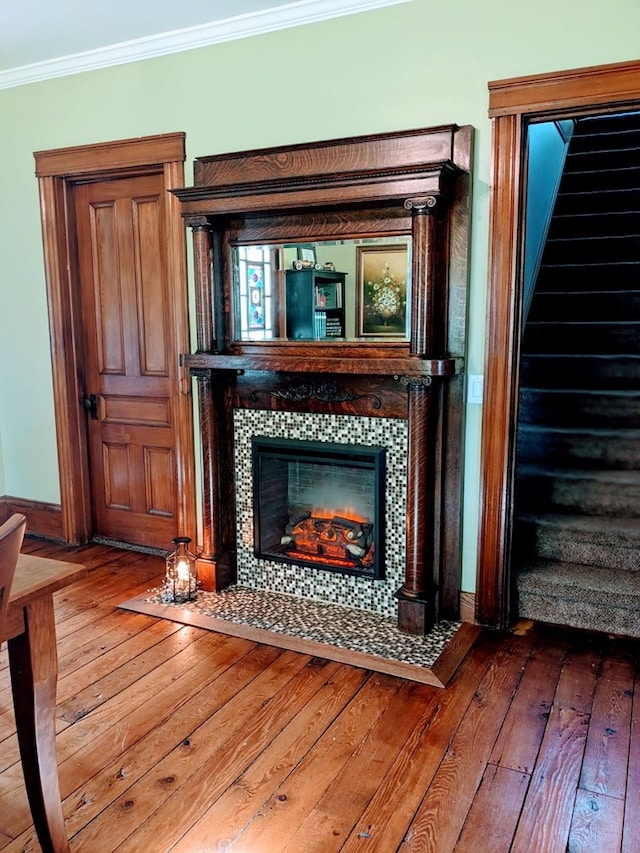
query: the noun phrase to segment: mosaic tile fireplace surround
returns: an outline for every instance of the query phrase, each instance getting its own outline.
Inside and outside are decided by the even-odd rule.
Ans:
[[[406,496],[407,482],[407,422],[402,419],[245,409],[235,409],[234,424],[237,557],[237,584],[250,589],[285,593],[313,600],[343,605],[389,617],[395,617],[397,609],[396,593],[403,581],[405,558]],[[384,529],[396,533],[385,538],[385,578],[377,579],[340,574],[320,569],[259,558],[254,554],[254,492],[251,441],[254,436],[260,436],[349,445],[380,446],[386,448],[385,506],[386,514]]]

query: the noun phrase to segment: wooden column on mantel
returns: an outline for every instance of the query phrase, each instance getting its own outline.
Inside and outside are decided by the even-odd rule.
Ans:
[[[408,465],[405,581],[398,591],[398,623],[401,630],[414,634],[424,634],[433,626],[436,616],[436,589],[433,579],[438,573],[433,565],[434,496],[436,477],[433,463],[435,438],[434,420],[430,412],[432,377],[415,378],[403,377],[402,382],[408,386]],[[410,354],[423,358],[433,355],[435,347],[435,328],[437,322],[444,323],[437,311],[437,279],[435,267],[436,223],[435,211],[441,202],[440,196],[431,195],[405,200],[404,207],[412,213],[412,282],[424,282],[412,300]]]
[[[225,394],[220,375],[207,368],[191,368],[191,374],[197,381],[203,478],[202,491],[203,543],[197,558],[198,578],[203,591],[221,591],[233,580],[233,568],[230,550],[226,547],[229,537],[222,507],[222,494],[226,492],[228,501],[233,491],[227,487],[230,466],[225,464],[228,454],[224,452],[226,419],[222,420],[219,413],[225,409],[219,398]],[[214,307],[222,301],[214,291],[212,256],[213,252],[213,232],[206,216],[186,217],[186,224],[192,228],[196,282],[197,351],[210,353],[219,350],[218,339],[221,333],[220,324],[215,322]]]
[[[424,634],[434,625],[436,611],[435,599],[436,593],[433,581],[433,568],[430,558],[433,552],[433,488],[434,474],[431,463],[433,442],[430,427],[430,402],[431,378],[405,380],[408,387],[408,468],[407,499],[406,555],[405,582],[397,592],[398,604],[398,623],[401,630],[414,634]]]

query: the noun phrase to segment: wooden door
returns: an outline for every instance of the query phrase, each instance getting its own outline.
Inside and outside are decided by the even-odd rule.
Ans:
[[[79,278],[83,332],[85,404],[95,403],[87,412],[89,478],[95,535],[128,543],[167,548],[177,531],[176,458],[177,435],[172,416],[172,394],[177,393],[177,363],[171,333],[164,240],[165,195],[162,173],[79,184],[74,188]]]

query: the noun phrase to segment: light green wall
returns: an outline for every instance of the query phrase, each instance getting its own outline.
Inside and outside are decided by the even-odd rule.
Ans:
[[[468,373],[483,373],[490,159],[487,81],[514,76],[636,59],[640,46],[640,4],[635,0],[541,0],[527,4],[504,0],[459,0],[454,4],[417,0],[391,8],[161,58],[0,91],[1,138],[0,255],[2,261],[0,331],[0,434],[1,438],[0,494],[58,503],[59,493],[47,318],[37,189],[32,151],[175,131],[187,133],[187,183],[191,183],[191,161],[197,155],[450,123],[471,124],[477,128],[474,189]],[[475,588],[480,405],[469,406],[465,462],[464,590]]]

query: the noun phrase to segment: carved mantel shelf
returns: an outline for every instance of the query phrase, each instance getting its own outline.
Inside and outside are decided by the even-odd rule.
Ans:
[[[382,359],[299,355],[235,355],[198,353],[182,356],[182,364],[191,369],[200,369],[242,371],[262,371],[296,373],[364,375],[375,376],[444,377],[452,376],[461,370],[462,359],[424,359],[412,357],[394,357]]]

